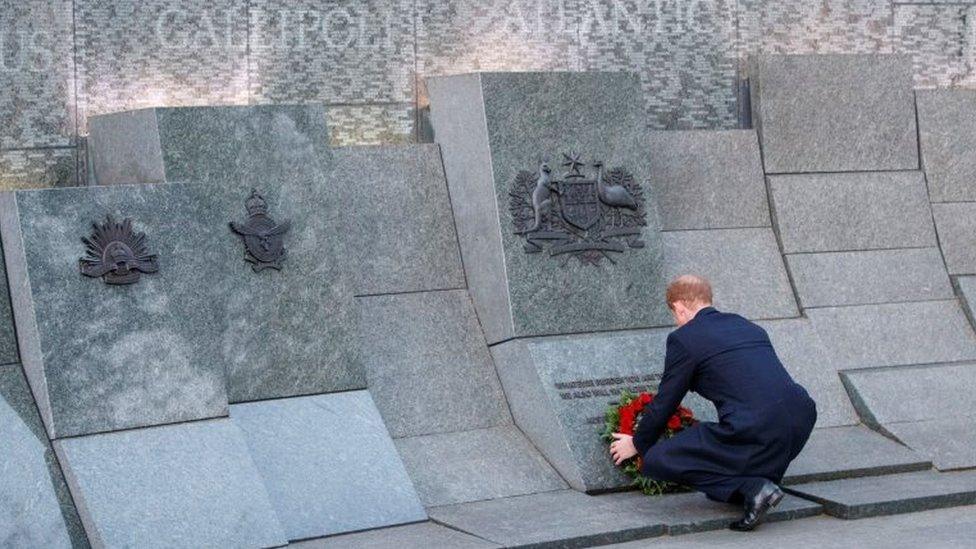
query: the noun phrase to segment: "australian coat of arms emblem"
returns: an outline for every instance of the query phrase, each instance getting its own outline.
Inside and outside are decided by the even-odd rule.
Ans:
[[[289,231],[291,224],[289,220],[278,224],[269,216],[267,202],[254,188],[245,202],[245,208],[249,216],[243,223],[229,222],[231,230],[242,237],[245,247],[245,260],[252,263],[252,269],[257,272],[270,268],[280,270],[287,254],[285,249],[283,235]]]
[[[587,165],[576,155],[563,154],[566,173],[560,178],[553,177],[551,167],[545,163],[541,164],[537,172],[522,171],[518,173],[510,190],[510,210],[515,227],[515,232],[527,239],[523,249],[528,253],[539,253],[547,249],[550,256],[575,257],[585,264],[598,264],[604,257],[613,262],[612,253],[623,253],[629,248],[641,248],[645,245],[640,239],[642,229],[646,224],[646,213],[642,189],[629,172],[619,166],[606,171],[602,162],[596,161],[590,164],[596,176],[588,176],[582,171]]]
[[[79,260],[80,271],[82,275],[95,278],[101,277],[105,283],[115,285],[133,284],[139,281],[141,273],[154,273],[158,271],[157,255],[149,253],[144,233],[132,231],[132,218],[126,218],[120,223],[114,221],[111,216],[106,216],[105,223],[94,222],[91,236],[81,238],[86,247],[86,255]]]

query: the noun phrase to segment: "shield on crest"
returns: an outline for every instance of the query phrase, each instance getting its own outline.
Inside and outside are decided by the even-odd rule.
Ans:
[[[582,230],[587,230],[595,224],[601,217],[601,206],[597,192],[596,180],[575,178],[565,180],[559,183],[560,189],[561,216],[569,223]]]

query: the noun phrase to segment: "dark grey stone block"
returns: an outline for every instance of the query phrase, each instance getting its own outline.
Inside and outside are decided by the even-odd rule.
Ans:
[[[804,307],[832,306],[951,299],[954,294],[938,247],[894,250],[801,254],[787,255],[786,258],[801,302]]]
[[[93,172],[96,179],[92,182],[103,185],[133,183],[159,183],[167,180],[161,151],[157,115],[157,109],[142,109],[90,117],[88,121],[89,134],[87,143]]]
[[[265,547],[283,545],[286,539],[240,431],[228,418],[61,439],[53,443],[91,543],[97,547]]]
[[[658,201],[662,228],[666,230],[732,228],[770,226],[770,218],[761,158],[756,134],[754,130],[696,131],[659,131],[650,133],[651,186]]]
[[[200,251],[213,249],[213,209],[199,187],[179,185],[144,185],[17,192],[0,197],[3,242],[19,339],[25,369],[50,436],[58,437],[219,416],[227,413],[223,359],[212,328],[220,323],[220,307],[206,282],[223,276],[220,261],[201,261]],[[145,232],[150,251],[158,255],[159,273],[143,275],[138,284],[117,287],[80,275],[78,262],[86,249],[80,238],[90,236],[92,221],[103,221],[108,213],[118,221],[131,216],[136,231]]]
[[[356,147],[335,149],[334,153],[336,165],[332,177],[345,195],[351,226],[342,231],[352,240],[349,244],[350,256],[356,259],[355,290],[357,294],[376,294],[466,287],[452,211],[439,148],[435,145],[390,147]]]
[[[396,439],[395,443],[425,505],[430,506],[444,505],[566,489],[566,484],[518,429],[513,425],[484,429],[419,436]],[[463,413],[475,413],[476,407]]]
[[[751,319],[798,317],[799,312],[773,230],[766,228],[676,231],[662,233],[666,276],[669,280],[681,274],[694,273],[704,276],[712,283],[716,305],[719,309],[740,314]]]
[[[612,464],[607,446],[599,437],[607,404],[618,400],[621,389],[656,391],[662,373],[667,329],[571,336],[510,341],[491,347],[492,354],[516,423],[573,488],[587,492],[627,486],[630,481]],[[716,420],[715,410],[711,403],[693,394],[684,401],[700,419]]]
[[[805,312],[825,344],[828,363],[838,370],[873,367],[976,360],[976,338],[957,300],[938,301],[809,309]]]
[[[0,364],[12,364],[19,361],[19,356],[17,344],[17,338],[14,323],[14,319],[10,299],[9,291],[0,291]],[[5,264],[0,256],[0,289],[9,287]]]
[[[327,538],[292,543],[288,546],[297,549],[421,549],[440,548],[463,549],[480,549],[501,548],[499,545],[459,531],[430,522],[391,527],[368,531],[335,536]]]
[[[643,514],[649,523],[661,522],[666,525],[668,534],[672,536],[704,531],[726,529],[729,523],[741,517],[741,506],[710,501],[700,493],[688,493],[651,497],[646,496],[638,492],[627,492],[602,495],[597,498],[620,508],[629,508]],[[809,517],[821,514],[823,510],[819,504],[796,497],[786,496],[777,507],[769,511],[763,522],[775,522]]]
[[[366,390],[246,403],[231,406],[231,420],[241,430],[288,539],[304,539],[424,520],[426,514],[394,445],[372,400]],[[382,481],[378,482],[377,471],[381,471]],[[370,465],[363,467],[364,456]]]
[[[671,321],[663,300],[664,284],[654,198],[648,184],[651,168],[638,80],[631,75],[602,73],[486,73],[428,79],[434,139],[441,145],[469,287],[490,344],[514,337],[667,325]],[[608,167],[623,166],[643,185],[649,213],[643,233],[644,249],[628,249],[595,268],[570,257],[551,257],[546,253],[526,254],[523,237],[517,234],[509,210],[509,192],[519,171],[537,171],[541,161],[551,162],[555,177],[562,177],[562,153],[579,153],[587,163],[600,158]]]
[[[972,235],[976,234],[976,201],[967,203],[947,203],[931,205],[941,247],[949,273],[953,275],[976,273],[976,238]]]
[[[961,89],[916,90],[916,99],[922,164],[926,173],[930,197],[933,202],[976,201],[976,160],[970,152],[976,147],[976,91]]]
[[[760,134],[766,173],[825,172],[915,169],[919,167],[912,75],[912,60],[908,55],[763,55],[753,62],[753,121]]]
[[[358,298],[363,310],[364,357],[370,391],[375,397],[385,422],[393,437],[400,437],[490,427],[512,422],[501,386],[470,299],[465,289]]]
[[[914,247],[930,247],[937,246],[924,178],[921,172],[875,172],[863,173],[786,175],[770,177],[771,198],[785,253],[808,252],[823,252]]]
[[[0,476],[0,545],[6,547],[82,548],[89,546],[84,531],[38,413],[29,388],[18,365],[0,366],[0,440],[4,441],[0,449],[0,460],[6,473]]]
[[[507,547],[586,547],[659,536],[666,532],[666,525],[638,509],[617,503],[604,497],[587,496],[571,489],[537,494],[431,508],[428,512],[435,521]]]
[[[969,276],[955,278],[955,283],[960,299],[969,318],[971,323],[976,327],[976,277]]]
[[[943,471],[976,467],[976,419],[971,415],[920,421],[893,423],[884,424],[883,428],[904,443],[932,461],[936,468]]]
[[[803,451],[789,466],[784,481],[789,484],[845,478],[898,473],[930,469],[932,463],[924,456],[888,438],[861,425],[814,429]]]
[[[826,357],[825,344],[810,321],[806,319],[788,319],[784,320],[764,321],[759,323],[767,332],[779,358],[792,377],[806,389],[817,405],[817,427],[830,427],[856,424],[859,420],[836,370]]]
[[[836,480],[790,487],[790,491],[801,497],[807,498],[822,504],[827,514],[846,519],[854,519],[919,511],[972,504],[976,503],[976,471],[945,473],[923,471],[917,472],[864,478]]]

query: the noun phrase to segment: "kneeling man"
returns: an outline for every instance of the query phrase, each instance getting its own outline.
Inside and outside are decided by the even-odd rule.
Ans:
[[[645,410],[632,436],[616,433],[610,450],[617,465],[639,453],[643,458],[643,475],[691,487],[718,501],[744,503],[745,516],[729,525],[733,530],[748,531],[756,527],[768,510],[778,504],[784,495],[778,485],[788,466],[804,446],[816,422],[816,406],[805,389],[794,381],[780,362],[764,329],[738,315],[720,312],[711,306],[712,292],[707,279],[692,275],[684,275],[674,280],[667,288],[667,302],[678,327],[667,338],[664,374],[655,399]],[[702,422],[668,439],[659,440],[667,422],[690,389],[715,403],[720,422]]]

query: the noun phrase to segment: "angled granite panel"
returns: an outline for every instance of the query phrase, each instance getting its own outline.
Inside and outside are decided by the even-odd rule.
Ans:
[[[11,305],[9,289],[8,291],[0,291],[0,365],[5,364],[12,364],[19,361],[19,355],[17,345],[17,338],[14,323],[14,319]],[[0,259],[0,289],[9,288],[5,262]]]
[[[667,325],[670,321],[662,296],[664,285],[655,198],[648,182],[651,167],[637,78],[626,74],[596,73],[484,73],[428,79],[434,140],[441,145],[469,286],[490,344],[514,337]],[[580,154],[580,172],[593,181],[597,176],[593,161],[604,161],[607,171],[618,166],[630,172],[643,190],[648,225],[641,229],[644,246],[638,249],[607,235],[630,215],[596,201],[591,187],[579,187],[581,201],[591,200],[593,223],[586,231],[572,228],[565,219],[552,216],[553,230],[535,234],[569,234],[565,254],[553,256],[547,251],[526,254],[526,236],[518,234],[511,208],[531,212],[531,191],[515,185],[519,172],[539,172],[542,161],[551,164],[553,180],[564,177],[563,154]],[[603,251],[592,251],[576,256],[584,247],[603,246]],[[622,253],[607,250],[619,245]],[[540,176],[533,175],[532,188]]]
[[[753,120],[761,139],[766,173],[910,170],[919,168],[911,60],[909,56],[887,55],[763,55],[754,62],[753,94],[759,98],[754,104]]]
[[[88,122],[89,132],[87,142],[91,157],[92,169],[95,175],[95,184],[106,185],[124,183],[159,183],[167,180],[163,163],[156,109],[141,109],[92,117]]]
[[[286,539],[240,430],[227,418],[62,439],[54,443],[69,486],[92,544],[98,547],[266,547],[284,545]]]
[[[348,534],[319,539],[290,543],[289,547],[296,549],[427,549],[434,547],[440,547],[456,549],[500,549],[502,546],[433,522],[424,523],[405,525]]]
[[[939,419],[885,424],[884,429],[908,446],[932,461],[938,470],[970,469],[976,466],[976,419],[970,415],[958,417],[948,417]]]
[[[725,131],[659,131],[650,133],[651,186],[658,198],[662,230],[728,228],[770,226],[770,218],[761,158],[756,133],[752,130],[729,130]]]
[[[463,288],[465,283],[452,210],[439,149],[436,145],[409,146],[340,148],[334,151],[336,165],[332,177],[345,196],[345,205],[350,219],[349,238],[350,257],[356,258],[355,291],[358,295]]]
[[[669,280],[681,274],[694,273],[705,276],[713,285],[715,304],[719,309],[740,314],[750,319],[797,317],[799,312],[775,236],[770,228],[748,228],[742,229],[671,231],[661,234],[664,252],[664,273]]]
[[[788,484],[856,477],[881,475],[930,469],[932,464],[927,457],[862,425],[814,429],[802,452],[790,465],[783,480]]]
[[[199,261],[199,251],[213,249],[212,204],[200,188],[190,185],[145,185],[24,191],[0,196],[3,243],[22,359],[48,431],[52,438],[219,416],[227,413],[223,357],[215,342],[222,304],[201,280],[214,280],[223,275],[220,261]],[[86,254],[81,238],[91,236],[92,222],[103,222],[108,214],[117,221],[132,217],[134,231],[145,232],[149,251],[158,255],[159,273],[144,274],[136,285],[111,285],[79,274],[79,259]]]
[[[0,448],[0,467],[4,472],[0,478],[0,547],[84,548],[89,545],[57,460],[51,447],[25,378],[18,366],[0,367],[0,438],[4,441]]]
[[[924,248],[825,253],[791,254],[786,258],[801,304],[805,307],[816,307],[950,299],[954,296],[939,247]]]
[[[621,391],[656,390],[663,372],[665,341],[669,329],[517,340],[492,346],[492,354],[516,422],[573,488],[585,491],[595,491],[629,485],[629,480],[613,466],[606,445],[598,436],[607,404],[617,399]],[[685,402],[701,420],[716,420],[714,405],[691,393]]]
[[[825,344],[828,363],[838,370],[874,367],[976,360],[976,337],[957,300],[939,301],[808,309],[806,313]]]
[[[465,290],[453,290],[358,298],[363,310],[364,357],[369,388],[392,435],[399,437],[482,428],[512,423],[501,386],[470,299]],[[478,413],[467,413],[475,408]]]
[[[826,342],[822,340],[809,319],[785,319],[759,322],[761,326],[765,329],[781,362],[796,382],[802,385],[816,402],[817,410],[817,427],[831,427],[858,424],[858,418],[836,370],[828,360],[825,348]]]
[[[976,91],[959,89],[944,90],[917,90],[916,95],[922,164],[926,174],[930,197],[933,202],[976,201],[976,158],[971,154],[976,144]]]
[[[395,447],[369,394],[363,390],[335,394],[268,400],[231,406],[231,421],[240,428],[288,539],[304,539],[422,520],[426,520],[426,514]],[[376,471],[382,471],[383,481],[377,483]],[[363,456],[368,456],[369,467],[362,467]]]
[[[770,177],[771,198],[785,253],[880,249],[936,246],[936,241],[923,173],[914,172],[900,172],[788,175]]]
[[[396,439],[395,443],[413,480],[422,501],[427,507],[493,499],[565,489],[567,484],[514,425]]]
[[[970,321],[976,327],[976,316],[973,315],[976,313],[976,277],[972,276],[956,277],[954,281],[958,294]]]
[[[965,203],[954,203],[932,204],[932,208],[938,233],[939,241],[949,273],[953,275],[962,274],[976,274],[976,201]]]

